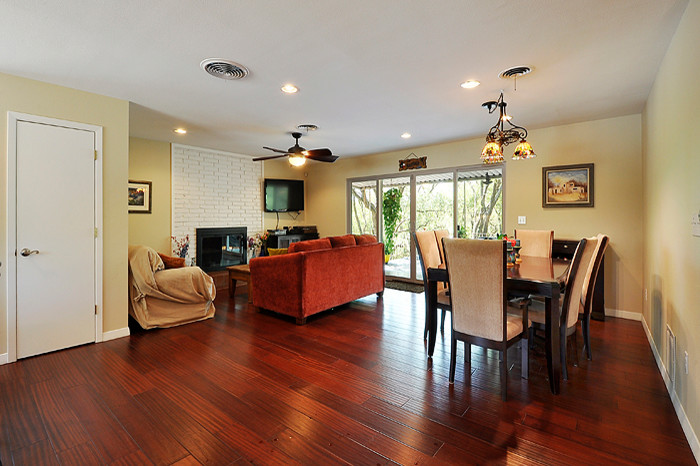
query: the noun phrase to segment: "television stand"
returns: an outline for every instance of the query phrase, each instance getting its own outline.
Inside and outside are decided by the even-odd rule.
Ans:
[[[317,232],[315,227],[298,227],[282,230],[267,230],[270,234],[267,243],[267,248],[288,248],[291,243],[319,238],[318,232]]]

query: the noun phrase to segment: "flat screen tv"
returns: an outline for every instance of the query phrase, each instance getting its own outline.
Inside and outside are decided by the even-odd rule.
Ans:
[[[304,210],[304,180],[265,179],[264,184],[265,211],[270,212],[294,212]]]

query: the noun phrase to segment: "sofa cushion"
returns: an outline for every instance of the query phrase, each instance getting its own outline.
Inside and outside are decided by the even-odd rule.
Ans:
[[[159,252],[158,254],[163,262],[165,269],[179,268],[185,266],[185,258],[176,257],[172,256],[165,255]]]
[[[356,245],[355,236],[351,234],[340,236],[335,236],[329,237],[329,239],[333,248],[348,246],[352,246]]]
[[[367,234],[363,234],[365,235],[353,235],[355,236],[355,240],[357,245],[368,244],[372,244],[377,243],[377,238],[373,235]]]
[[[280,255],[287,254],[288,250],[288,248],[267,248],[267,253],[268,251],[269,256],[275,256]]]
[[[330,249],[332,248],[331,241],[327,238],[322,238],[320,239],[310,240],[292,243],[289,246],[288,251],[289,253]]]

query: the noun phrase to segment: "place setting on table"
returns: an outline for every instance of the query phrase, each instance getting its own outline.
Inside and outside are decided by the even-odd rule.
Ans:
[[[517,296],[526,297],[532,295],[541,297],[544,301],[545,331],[545,349],[551,392],[558,395],[561,375],[560,346],[560,295],[563,290],[570,262],[565,259],[551,259],[551,240],[554,232],[550,233],[549,257],[528,256],[521,253],[526,244],[519,239],[510,240],[506,238],[502,240],[507,242],[505,250],[506,261],[505,280],[504,285],[509,296]],[[433,357],[437,332],[438,284],[449,281],[448,271],[444,262],[437,267],[427,267],[427,317],[428,356]]]

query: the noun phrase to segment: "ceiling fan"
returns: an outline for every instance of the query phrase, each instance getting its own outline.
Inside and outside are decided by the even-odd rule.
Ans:
[[[263,148],[281,154],[255,158],[252,161],[259,161],[284,157],[288,155],[290,164],[297,166],[304,165],[306,159],[309,159],[324,162],[333,162],[339,157],[332,154],[331,150],[327,148],[323,148],[308,150],[300,146],[298,142],[303,133],[297,132],[290,133],[296,140],[295,145],[286,150],[282,150],[264,146]]]

